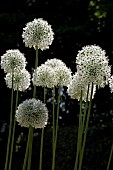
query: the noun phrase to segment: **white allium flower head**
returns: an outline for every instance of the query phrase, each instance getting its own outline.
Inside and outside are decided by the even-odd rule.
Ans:
[[[44,128],[46,124],[47,126],[48,116],[48,111],[46,105],[39,100],[37,100],[35,98],[29,99],[28,99],[21,103],[18,107],[16,111],[16,115],[15,116],[16,120],[19,124],[20,125],[23,127],[27,127],[32,126],[34,128]]]
[[[54,69],[57,67],[62,66],[66,66],[66,65],[62,60],[55,58],[51,59],[48,59],[44,64],[53,68]]]
[[[32,80],[34,85],[39,86],[45,87],[52,88],[57,85],[56,84],[56,82],[57,84],[54,70],[50,67],[45,65],[45,64],[40,65],[42,66],[36,67],[38,68],[34,71]]]
[[[111,68],[108,64],[109,61],[107,56],[106,55],[105,50],[102,50],[101,47],[94,45],[88,45],[84,47],[83,46],[82,50],[78,51],[78,53],[76,59],[77,68],[77,72],[82,75],[83,74],[87,79],[88,83],[94,82],[93,83],[96,85],[103,87],[107,84],[108,84],[108,80],[111,74]]]
[[[45,63],[45,65],[51,67],[55,73],[55,77],[57,84],[55,85],[60,86],[67,86],[71,80],[72,76],[72,74],[71,76],[72,72],[71,69],[66,66],[66,65],[62,60],[54,58],[55,59],[48,59]]]
[[[66,66],[58,66],[60,67],[55,67],[54,72],[55,70],[55,77],[57,82],[57,86],[68,86],[68,85],[70,82],[72,78],[72,73],[71,69]]]
[[[20,91],[25,91],[30,85],[30,80],[31,76],[29,72],[27,70],[23,69],[24,70],[14,72],[13,75],[13,89],[16,90],[18,89]],[[12,88],[12,73],[7,73],[5,78],[6,84],[8,88]]]
[[[68,86],[67,92],[69,96],[73,99],[77,99],[79,101],[81,97],[81,89],[82,91],[82,100],[85,101],[86,101],[88,86],[87,82],[85,78],[85,77],[79,75],[77,71],[73,76],[72,79],[72,80]],[[93,90],[92,99],[93,99],[96,92],[96,85],[93,86]],[[90,101],[91,89],[91,84],[89,87],[88,101]]]
[[[113,93],[113,74],[109,79],[109,85],[111,93]]]
[[[2,56],[1,57],[1,69],[5,69],[4,70],[5,73],[12,72],[12,70],[15,71],[21,70],[25,68],[27,61],[26,63],[26,58],[24,56],[18,49],[13,49],[15,50],[7,50],[5,54]]]
[[[30,48],[33,47],[36,49],[37,46],[39,48],[37,49],[46,50],[44,49],[49,49],[49,45],[51,45],[53,41],[54,37],[53,29],[52,31],[51,25],[49,25],[47,21],[46,21],[41,18],[37,18],[39,19],[35,19],[31,22],[29,22],[27,23],[25,28],[23,28],[23,32],[22,35],[23,41],[25,44],[25,46]]]

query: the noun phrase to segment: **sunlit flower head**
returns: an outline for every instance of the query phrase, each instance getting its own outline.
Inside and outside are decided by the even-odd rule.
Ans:
[[[60,67],[55,67],[54,72],[55,70],[55,77],[57,82],[57,86],[68,86],[68,85],[70,82],[72,78],[72,74],[71,76],[72,72],[71,69],[66,66],[58,66]]]
[[[48,59],[44,64],[53,68],[54,69],[57,67],[63,66],[67,66],[66,65],[62,60],[55,58],[51,59]]]
[[[12,72],[12,70],[14,71],[18,71],[24,69],[26,65],[27,61],[26,63],[26,59],[22,53],[17,49],[13,50],[7,50],[5,54],[2,56],[1,57],[1,69],[5,69],[4,70],[5,73]]]
[[[46,105],[39,100],[37,100],[35,98],[29,99],[28,99],[21,103],[18,107],[16,111],[16,116],[15,114],[16,120],[19,124],[20,125],[23,127],[28,127],[32,126],[34,128],[44,128],[46,124],[47,126],[48,116],[48,111]]]
[[[30,84],[30,78],[31,78],[30,74],[27,70],[23,69],[24,70],[14,72],[12,75],[12,73],[7,73],[5,78],[6,84],[8,88],[12,88],[12,77],[13,79],[13,89],[16,90],[18,89],[20,91],[24,91],[29,88]],[[12,76],[13,75],[13,78]]]
[[[81,76],[77,73],[75,73],[72,78],[72,80],[68,86],[67,92],[69,96],[73,99],[77,99],[79,101],[81,97],[81,90],[82,92],[82,100],[85,101],[86,101],[88,88],[88,85],[86,80],[85,77]],[[93,90],[92,99],[93,99],[96,92],[96,85],[93,86]],[[91,85],[89,86],[88,101],[90,101],[91,89]]]
[[[113,77],[112,75],[109,79],[109,85],[111,93],[113,93]]]
[[[36,49],[37,46],[39,48],[37,49],[46,50],[44,49],[49,49],[49,45],[51,45],[53,41],[54,37],[53,29],[52,31],[51,25],[49,25],[47,21],[46,21],[41,18],[37,18],[39,19],[35,19],[31,22],[29,22],[27,23],[25,28],[23,28],[23,32],[22,35],[23,41],[25,44],[25,46],[30,48],[33,47]]]
[[[83,46],[82,50],[78,51],[77,58],[76,56],[77,71],[80,75],[85,74],[83,75],[87,78],[87,82],[89,83],[93,82],[96,85],[103,87],[107,84],[108,84],[108,80],[111,74],[111,68],[108,64],[109,61],[107,56],[106,55],[105,51],[100,48],[99,46],[93,45],[88,45],[84,47]]]
[[[54,70],[50,67],[43,64],[41,66],[37,67],[38,68],[34,71],[32,80],[34,85],[39,86],[45,87],[52,88],[55,86],[56,86],[56,81],[55,74]]]

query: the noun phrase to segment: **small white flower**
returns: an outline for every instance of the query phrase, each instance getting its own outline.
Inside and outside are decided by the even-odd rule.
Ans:
[[[18,89],[20,91],[25,91],[30,85],[30,78],[31,78],[30,74],[27,70],[23,69],[23,70],[17,72],[17,71],[13,73],[13,89],[16,90]],[[8,88],[12,88],[12,73],[7,73],[5,78],[6,84]]]
[[[47,126],[48,116],[48,111],[46,105],[39,100],[37,100],[35,98],[29,99],[28,99],[21,103],[18,107],[16,111],[16,115],[15,116],[16,120],[19,124],[20,125],[23,127],[27,127],[32,126],[34,128],[44,128],[46,124]]]
[[[112,75],[109,79],[109,85],[111,93],[113,93],[113,77]]]
[[[34,85],[39,86],[45,87],[52,88],[55,86],[56,86],[55,72],[54,71],[52,68],[43,64],[41,66],[37,67],[38,68],[34,71],[32,80]]]
[[[86,78],[88,83],[94,82],[93,83],[96,85],[103,87],[107,84],[108,84],[108,80],[111,74],[111,68],[108,64],[108,57],[106,55],[105,51],[100,48],[99,46],[93,45],[89,45],[84,47],[79,51],[76,58],[77,69],[77,73],[78,71],[81,76],[83,74]]]
[[[54,37],[53,29],[52,31],[51,25],[49,25],[47,21],[46,21],[41,18],[37,18],[39,19],[35,19],[31,22],[29,22],[27,23],[25,28],[23,28],[23,32],[22,35],[23,41],[25,44],[25,46],[30,48],[33,47],[36,49],[37,46],[39,48],[37,49],[46,50],[44,49],[49,49],[49,45],[51,45],[53,41]]]
[[[79,101],[81,97],[81,90],[82,92],[82,100],[85,101],[86,101],[87,93],[88,89],[88,85],[86,80],[85,77],[79,75],[78,72],[77,73],[76,72],[74,76],[73,74],[72,80],[68,86],[67,92],[69,96],[73,99],[77,99]],[[93,85],[93,90],[92,99],[93,99],[96,92],[96,85]],[[91,84],[89,87],[88,101],[90,101],[91,89]]]
[[[4,69],[5,74],[6,73],[14,71],[19,71],[25,68],[27,61],[26,63],[26,59],[22,53],[17,49],[13,50],[7,50],[6,53],[2,56],[1,57],[1,69]]]

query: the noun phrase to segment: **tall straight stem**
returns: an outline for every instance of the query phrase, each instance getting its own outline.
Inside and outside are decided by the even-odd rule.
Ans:
[[[113,143],[111,149],[111,150],[108,162],[107,169],[108,170],[109,170],[111,160],[113,151]]]
[[[42,128],[41,136],[41,140],[40,151],[40,159],[39,166],[39,170],[42,170],[42,158],[43,148],[43,144],[44,132],[44,128]],[[44,104],[46,101],[46,88],[44,86]]]
[[[16,121],[14,116],[14,119],[13,128],[12,135],[11,148],[10,156],[9,165],[9,170],[11,170],[12,160],[13,151],[14,147],[14,139],[15,131]],[[18,90],[17,88],[16,98],[15,111],[16,111],[18,103]]]
[[[77,170],[79,157],[79,154],[81,147],[82,140],[81,142],[82,138],[81,130],[82,122],[82,89],[81,91],[80,104],[80,110],[79,117],[79,121],[78,134],[77,144],[77,148],[76,157],[74,170]]]
[[[56,169],[55,168],[55,162],[56,148],[57,138],[58,130],[58,126],[59,112],[60,98],[60,86],[58,90],[58,95],[57,108],[57,114],[56,123],[55,134],[55,138],[54,143],[53,152],[52,165],[52,170]]]
[[[85,132],[84,133],[83,144],[80,157],[79,170],[81,170],[82,166],[82,162],[84,153],[85,146],[87,133],[88,129],[89,119],[91,110],[92,100],[93,88],[93,84],[92,82],[91,89],[90,101],[88,109],[88,113],[86,121]]]
[[[27,162],[28,159],[28,166],[27,170],[29,169],[30,170],[31,164],[32,150],[33,135],[33,129],[30,125],[29,130],[28,137],[26,149],[25,154],[23,168],[23,170],[25,170]],[[38,64],[38,46],[36,46],[36,51],[35,66],[35,70],[37,68]],[[36,87],[34,84],[33,93],[33,98],[37,97],[36,96]]]
[[[53,106],[52,109],[53,122],[53,126],[52,133],[53,131],[52,136],[52,152],[53,150],[55,138],[55,106],[54,102],[55,98],[55,87],[53,87],[52,94],[53,98],[52,105]]]
[[[10,116],[9,130],[8,138],[7,147],[6,155],[5,166],[4,170],[7,170],[8,166],[8,162],[9,158],[8,160],[9,156],[10,144],[11,140],[11,136],[12,126],[13,112],[13,91],[14,93],[13,88],[13,81],[14,73],[12,69],[12,85],[11,98],[11,103]]]

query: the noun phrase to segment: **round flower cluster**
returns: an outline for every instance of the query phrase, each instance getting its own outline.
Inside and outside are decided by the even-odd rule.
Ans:
[[[93,45],[89,45],[84,47],[79,51],[77,57],[76,56],[77,71],[80,75],[84,75],[84,76],[89,84],[90,83],[92,82],[96,85],[103,87],[107,84],[108,84],[108,81],[111,74],[111,68],[108,64],[108,57],[106,57],[106,55],[105,51],[100,48],[99,46]]]
[[[66,66],[66,65],[62,60],[55,58],[51,59],[48,59],[45,63],[45,65],[52,67],[54,69],[61,66],[62,68],[62,66]]]
[[[111,93],[113,93],[113,77],[112,75],[109,79],[109,85]]]
[[[54,59],[50,59],[52,60],[47,60],[44,65],[43,63],[40,67],[36,67],[38,68],[34,71],[32,82],[33,80],[33,84],[37,85],[35,86],[40,86],[44,87],[53,88],[55,86],[67,86],[71,80],[72,76],[71,75],[71,71],[70,69],[66,67],[65,63],[64,63],[60,60]]]
[[[35,98],[29,99],[28,99],[21,103],[18,107],[16,111],[16,115],[15,116],[16,120],[19,124],[20,125],[23,127],[27,127],[32,126],[34,128],[44,128],[46,124],[47,126],[48,116],[48,111],[46,105],[39,100],[37,100]]]
[[[73,99],[77,99],[79,101],[81,97],[81,90],[82,92],[82,100],[85,101],[86,101],[88,89],[88,85],[87,82],[86,82],[84,77],[79,75],[78,72],[77,73],[76,72],[74,76],[73,74],[72,80],[68,86],[67,92],[69,96]],[[93,90],[92,99],[93,99],[96,92],[96,85],[93,85]],[[88,101],[90,101],[91,89],[91,85],[89,86]]]
[[[14,71],[19,71],[25,68],[26,64],[26,59],[22,53],[17,49],[13,50],[7,50],[5,54],[2,56],[1,57],[1,68],[4,69],[4,72],[7,73]]]
[[[34,71],[32,80],[34,85],[39,86],[45,87],[52,88],[56,85],[55,73],[52,68],[43,64],[41,66],[37,67],[38,68]]]
[[[44,50],[49,48],[49,45],[51,45],[53,41],[54,37],[54,34],[52,30],[51,25],[49,25],[47,21],[46,21],[41,18],[37,18],[39,19],[35,19],[31,22],[29,22],[27,23],[25,28],[23,28],[23,32],[22,35],[23,41],[25,44],[25,46],[31,48],[32,46],[36,49],[37,46],[38,48],[39,49]]]
[[[14,90],[25,91],[30,85],[30,78],[31,78],[30,74],[27,70],[23,69],[24,70],[14,72],[12,75],[12,73],[7,73],[5,78],[6,84],[8,88],[12,88],[12,77],[13,79],[13,88]],[[13,78],[12,76],[13,75]]]

